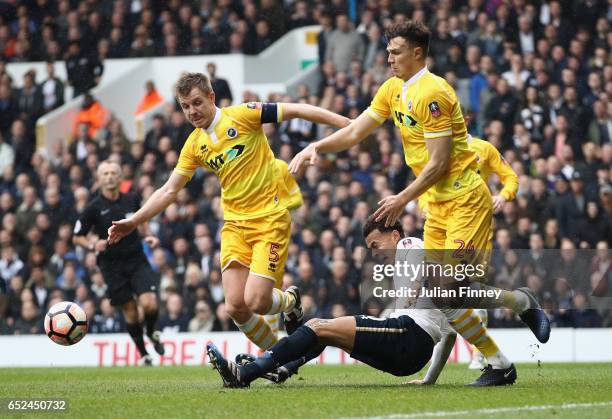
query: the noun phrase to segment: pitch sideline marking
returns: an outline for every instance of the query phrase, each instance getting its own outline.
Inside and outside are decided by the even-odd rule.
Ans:
[[[447,411],[435,411],[406,414],[393,414],[381,416],[371,416],[344,418],[345,419],[407,419],[425,417],[441,417],[462,416],[476,414],[486,414],[509,413],[524,411],[539,411],[553,409],[572,409],[590,407],[605,407],[612,406],[612,401],[607,402],[587,403],[574,403],[555,405],[539,405],[512,407],[475,409],[471,410]]]

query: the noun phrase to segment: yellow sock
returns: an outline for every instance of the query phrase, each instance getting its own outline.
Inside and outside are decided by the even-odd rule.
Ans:
[[[254,314],[247,322],[240,324],[236,322],[238,327],[248,338],[251,341],[263,350],[266,350],[273,346],[277,341],[277,337],[272,331],[270,326],[262,315]]]
[[[278,338],[278,333],[280,329],[280,313],[276,314],[268,314],[264,315],[264,317],[266,321],[269,325],[273,334]]]
[[[274,288],[272,295],[272,304],[270,308],[266,314],[277,314],[283,312],[287,312],[292,310],[295,304],[295,299],[294,295],[290,293],[284,292],[280,289]]]
[[[449,321],[452,327],[471,344],[473,345],[486,357],[495,356],[499,351],[499,349],[494,341],[488,334],[486,329],[482,324],[481,318],[475,313],[473,309],[465,309],[461,310],[452,310],[455,312],[453,318],[449,318]]]

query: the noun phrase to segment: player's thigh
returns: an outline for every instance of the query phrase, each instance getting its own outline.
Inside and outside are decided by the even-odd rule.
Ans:
[[[251,262],[250,271],[251,275],[255,275],[273,281],[275,287],[280,288],[282,284],[282,280],[290,242],[291,218],[289,211],[287,210],[265,217],[259,220],[254,221],[248,234],[247,239],[253,245],[253,254]]]
[[[447,216],[447,203],[430,203],[428,206],[428,215],[424,227],[424,248],[427,249],[425,253],[425,260],[429,262],[440,262],[443,260],[444,252],[444,247],[446,242]]]
[[[351,357],[380,370],[399,376],[405,376],[418,372],[428,361],[432,354],[434,344],[432,338],[408,316],[400,316],[396,318],[378,318],[367,316],[355,316],[355,333],[354,346]]]
[[[99,266],[107,286],[106,296],[110,299],[111,306],[120,307],[133,299],[133,292],[131,287],[129,278],[117,265],[106,263],[99,263]]]
[[[141,306],[147,310],[156,309],[156,295],[158,287],[156,276],[151,267],[148,261],[144,255],[140,255],[131,263],[135,264],[131,270],[130,281],[130,286],[134,294],[138,295],[138,301]]]
[[[453,210],[449,217],[445,247],[448,249],[445,262],[455,264],[460,262],[472,264],[487,264],[491,249],[492,203],[491,195],[484,183],[480,186],[456,200]]]
[[[229,220],[224,223],[221,232],[221,259],[222,273],[232,264],[237,263],[247,268],[251,265],[252,251],[252,246],[248,244],[245,238],[245,224],[248,221],[235,221]]]
[[[355,334],[356,326],[355,317],[351,316],[346,316],[333,319],[323,319],[315,318],[308,321],[305,325],[314,331],[318,336],[320,343],[331,346],[337,347],[350,353],[353,349],[355,338]]]

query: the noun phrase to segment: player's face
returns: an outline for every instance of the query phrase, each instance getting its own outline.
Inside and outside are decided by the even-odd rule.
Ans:
[[[187,120],[196,128],[207,128],[212,122],[214,118],[216,110],[215,105],[215,95],[213,91],[207,94],[197,87],[194,87],[187,96],[178,98],[181,107]]]
[[[408,80],[414,72],[413,69],[418,64],[417,62],[420,58],[420,52],[421,48],[414,48],[410,46],[407,40],[402,37],[395,37],[390,40],[387,47],[388,54],[388,62],[392,70],[392,74],[404,80]]]
[[[395,257],[395,252],[400,236],[399,232],[394,230],[390,232],[381,232],[378,230],[373,230],[365,239],[367,247],[372,250],[374,257],[388,263],[392,262]]]
[[[120,170],[118,166],[113,164],[104,164],[99,167],[98,172],[98,179],[103,190],[113,191],[118,189],[121,176]]]

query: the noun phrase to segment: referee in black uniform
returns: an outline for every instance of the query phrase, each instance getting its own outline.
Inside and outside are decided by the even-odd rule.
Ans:
[[[120,166],[115,162],[105,161],[98,166],[97,177],[100,193],[88,205],[75,226],[73,239],[74,243],[97,253],[98,265],[108,285],[107,293],[112,305],[121,307],[127,325],[127,329],[138,349],[145,365],[152,365],[152,359],[145,347],[143,335],[143,326],[139,321],[137,304],[143,308],[146,333],[158,354],[164,355],[164,347],[160,340],[160,332],[154,329],[158,317],[157,288],[154,274],[143,251],[139,233],[135,230],[123,240],[112,246],[107,245],[108,228],[112,225],[112,221],[129,217],[129,214],[137,211],[140,205],[137,195],[120,193],[119,186],[122,174]],[[152,248],[160,242],[156,237],[149,235],[144,239]],[[86,237],[93,228],[97,241],[91,241]]]

